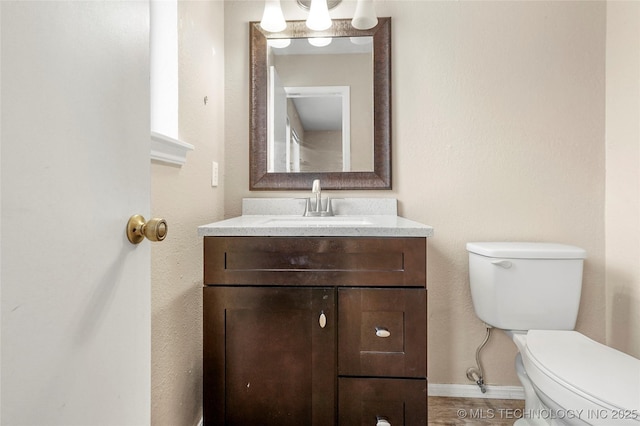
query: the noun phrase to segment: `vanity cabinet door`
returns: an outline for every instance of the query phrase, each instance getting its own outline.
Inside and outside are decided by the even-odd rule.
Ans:
[[[204,287],[204,425],[335,425],[336,407],[336,345],[335,288],[234,287]]]

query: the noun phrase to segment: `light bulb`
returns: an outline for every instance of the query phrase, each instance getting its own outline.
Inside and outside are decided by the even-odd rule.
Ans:
[[[280,0],[265,0],[265,6],[262,19],[260,25],[263,29],[269,32],[279,32],[285,29],[287,25],[282,12],[280,4]]]
[[[332,23],[329,13],[327,4],[327,0],[311,0],[310,11],[306,23],[307,27],[315,31],[322,31],[327,29],[331,27]]]

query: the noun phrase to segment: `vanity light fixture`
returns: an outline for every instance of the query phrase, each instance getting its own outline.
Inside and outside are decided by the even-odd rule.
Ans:
[[[316,31],[322,31],[327,29],[331,27],[332,23],[328,7],[327,0],[311,0],[308,17],[306,21],[306,26],[310,29]],[[300,0],[298,2],[300,5]]]
[[[286,27],[286,22],[283,15],[280,3],[280,0],[265,0],[265,6],[262,19],[259,25],[265,30],[271,32],[278,32],[283,31]]]
[[[309,15],[306,21],[307,27],[315,31],[324,31],[331,27],[332,22],[328,12],[342,2],[342,0],[297,0],[298,5],[302,8],[309,11]],[[280,5],[280,0],[265,0],[265,6],[262,20],[260,24],[263,29],[270,32],[278,32],[283,31],[286,27],[286,23]],[[361,30],[371,29],[377,25],[378,21],[375,10],[373,0],[358,0],[354,17],[351,23],[354,28]]]
[[[364,30],[372,28],[376,26],[378,22],[374,7],[373,0],[358,0],[354,17],[352,21],[352,26],[357,29]]]

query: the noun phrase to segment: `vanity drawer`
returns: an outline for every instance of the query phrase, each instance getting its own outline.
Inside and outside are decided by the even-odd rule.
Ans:
[[[299,286],[372,286],[395,287],[425,287],[426,277],[426,238],[330,237],[204,237],[204,285],[276,285]]]
[[[427,424],[427,379],[375,379],[339,378],[339,416],[338,425],[345,426],[375,425],[378,418],[383,417],[393,426],[401,425],[408,426],[423,426]]]
[[[338,345],[339,349],[338,368],[339,375],[348,376],[366,376],[426,378],[426,343],[427,324],[426,311],[427,294],[425,289],[379,289],[339,288],[338,293]]]

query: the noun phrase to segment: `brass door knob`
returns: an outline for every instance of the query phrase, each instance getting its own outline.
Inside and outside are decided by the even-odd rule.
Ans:
[[[133,244],[139,244],[145,237],[151,241],[160,241],[164,240],[167,234],[168,227],[165,219],[157,218],[153,218],[148,221],[145,221],[144,217],[140,215],[134,215],[128,220],[126,231],[128,240]]]

